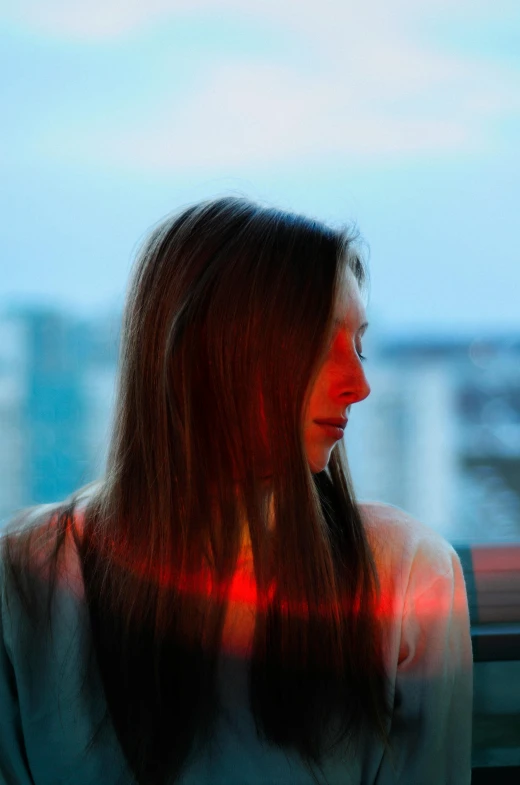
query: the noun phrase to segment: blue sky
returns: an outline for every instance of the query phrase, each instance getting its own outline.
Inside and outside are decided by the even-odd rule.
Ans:
[[[240,193],[333,222],[355,221],[369,246],[372,287],[368,310],[370,322],[391,333],[435,332],[448,334],[520,330],[520,258],[518,236],[520,197],[520,7],[518,0],[429,0],[284,2],[280,0],[174,0],[126,1],[19,0],[9,8],[0,4],[0,97],[3,109],[0,155],[2,275],[0,281],[0,305],[15,301],[45,302],[85,316],[122,305],[136,246],[151,226],[164,215],[195,200],[228,193]]]

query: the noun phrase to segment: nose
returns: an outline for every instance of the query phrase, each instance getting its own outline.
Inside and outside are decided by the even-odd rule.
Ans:
[[[365,399],[370,395],[371,389],[370,385],[366,377],[365,370],[361,365],[361,361],[359,361],[354,380],[352,377],[352,373],[349,374],[349,378],[345,380],[345,391],[353,400],[353,402],[359,402]]]
[[[365,399],[370,395],[371,389],[371,388],[368,382],[364,376],[364,382],[361,389],[359,396],[358,401],[361,401]]]

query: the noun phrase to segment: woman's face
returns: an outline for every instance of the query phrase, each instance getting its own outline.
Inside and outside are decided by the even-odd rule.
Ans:
[[[358,284],[353,273],[347,269],[342,290],[335,309],[336,324],[331,346],[319,372],[311,392],[304,418],[304,436],[306,455],[312,473],[318,473],[326,468],[332,450],[338,441],[314,421],[349,417],[351,405],[368,397],[371,389],[366,378],[364,368],[359,357],[362,352],[362,339],[367,326],[366,312],[360,294]]]
[[[304,416],[304,440],[307,459],[312,473],[318,473],[326,468],[332,451],[338,440],[332,436],[314,420],[327,420],[331,418],[349,418],[351,405],[368,397],[371,391],[359,356],[362,352],[362,338],[367,326],[366,314],[355,276],[348,268],[335,310],[335,316],[337,323],[330,348],[312,388]],[[265,412],[261,398],[260,426],[264,440],[267,444]],[[260,472],[260,479],[269,485],[272,475],[267,467]]]

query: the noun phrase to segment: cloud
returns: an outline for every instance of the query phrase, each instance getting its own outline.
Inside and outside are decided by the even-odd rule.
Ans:
[[[461,17],[469,13],[473,17],[502,14],[506,16],[514,12],[517,0],[499,0],[493,3],[485,0],[394,0],[391,4],[386,0],[366,0],[362,3],[342,0],[250,0],[246,3],[242,0],[146,0],[91,0],[87,3],[82,0],[19,0],[0,10],[0,18],[39,33],[55,37],[93,41],[119,37],[138,32],[145,26],[161,23],[184,14],[194,15],[215,12],[250,16],[320,36],[324,32],[327,40],[336,33],[348,37],[351,24],[355,30],[358,20],[376,27],[381,23],[390,28],[398,28],[400,24],[426,18],[432,14],[444,13]]]
[[[178,8],[188,7],[187,3],[168,2],[164,0],[147,0],[146,4],[138,0],[127,0],[123,3],[118,0],[91,0],[87,3],[80,0],[18,0],[11,7],[3,9],[0,17],[23,28],[39,34],[67,40],[102,41],[126,35],[154,23]]]
[[[390,3],[374,0],[353,4],[340,0],[284,2],[262,0],[149,0],[146,5],[139,0],[92,0],[88,4],[54,0],[18,0],[18,21],[48,33],[91,42],[126,35],[180,16],[191,15],[196,25],[197,15],[216,10],[249,20],[253,35],[255,19],[284,31],[306,56],[293,63],[269,61],[231,51],[206,59],[202,48],[199,56],[202,75],[182,77],[186,85],[193,78],[190,94],[166,93],[144,112],[140,111],[138,93],[133,121],[117,121],[117,111],[101,120],[69,117],[34,139],[35,149],[51,159],[68,159],[142,171],[218,170],[245,165],[274,165],[328,157],[337,161],[481,151],[492,146],[496,122],[520,109],[518,73],[502,64],[486,62],[474,56],[449,54],[424,43],[416,33],[432,17],[472,7],[474,13],[486,13],[485,0],[399,0]]]
[[[65,128],[59,137],[55,131],[45,140],[46,152],[81,160],[103,160],[106,164],[161,172],[265,164],[287,163],[325,154],[333,157],[386,155],[448,150],[471,144],[473,135],[461,119],[405,117],[375,108],[353,88],[347,87],[340,81],[306,78],[289,68],[264,64],[242,65],[240,69],[229,62],[213,67],[206,83],[181,105],[161,111],[150,120],[124,128]]]

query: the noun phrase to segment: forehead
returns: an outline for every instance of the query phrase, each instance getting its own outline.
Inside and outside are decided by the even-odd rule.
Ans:
[[[357,281],[352,271],[347,268],[340,287],[336,304],[335,313],[335,319],[345,323],[356,329],[366,320],[366,312]]]

